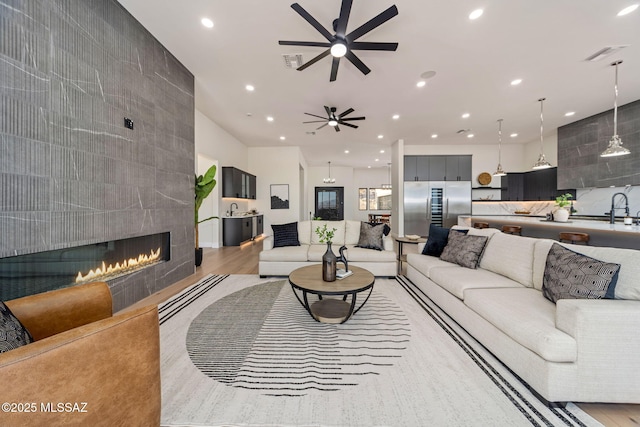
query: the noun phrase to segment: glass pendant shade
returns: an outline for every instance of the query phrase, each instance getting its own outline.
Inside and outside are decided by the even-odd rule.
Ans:
[[[502,134],[501,130],[501,126],[503,119],[499,119],[498,121],[499,125],[498,135],[499,147],[499,159],[497,168],[493,175],[498,177],[501,176],[506,176],[507,174],[503,169],[501,163],[501,150],[502,140],[501,136]]]
[[[323,181],[323,183],[327,184],[331,183],[331,184],[336,182],[335,178],[331,178],[331,163],[329,160],[328,164],[328,168],[329,174],[328,178],[324,178]]]
[[[617,109],[618,87],[618,65],[623,61],[616,61],[610,65],[615,66],[614,104],[614,134],[609,142],[607,149],[601,153],[600,157],[609,157],[620,156],[630,154],[630,150],[622,146],[622,141],[617,133]]]
[[[535,170],[540,169],[550,168],[551,164],[546,160],[544,153],[543,126],[543,103],[546,98],[541,98],[538,100],[540,103],[540,153],[538,159],[531,168]]]

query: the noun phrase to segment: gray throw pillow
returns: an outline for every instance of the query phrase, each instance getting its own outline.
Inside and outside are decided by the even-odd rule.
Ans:
[[[356,246],[362,248],[373,249],[381,251],[384,250],[383,238],[384,228],[384,224],[377,224],[373,225],[365,222],[361,222],[360,234],[358,243]]]
[[[613,299],[620,268],[620,264],[603,262],[568,249],[554,242],[548,254],[544,273],[542,290],[545,297],[555,303],[558,299]]]
[[[7,306],[0,300],[0,353],[2,353],[33,342],[33,340],[29,332],[13,314]]]
[[[455,263],[461,266],[472,269],[476,269],[488,238],[484,236],[469,235],[453,229],[449,231],[448,240],[440,257],[444,261]]]

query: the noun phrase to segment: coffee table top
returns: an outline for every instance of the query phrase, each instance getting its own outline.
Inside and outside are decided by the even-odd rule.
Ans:
[[[344,295],[349,293],[362,291],[372,286],[375,282],[375,278],[373,274],[367,270],[356,266],[350,266],[349,269],[353,274],[343,279],[338,279],[333,282],[325,282],[322,278],[322,266],[320,263],[295,269],[289,276],[289,282],[293,285],[308,292],[316,293],[326,295]]]

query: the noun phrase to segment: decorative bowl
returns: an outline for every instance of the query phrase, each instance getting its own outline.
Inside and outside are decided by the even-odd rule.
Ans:
[[[406,235],[405,237],[410,240],[416,240],[420,238],[420,236],[418,235]]]

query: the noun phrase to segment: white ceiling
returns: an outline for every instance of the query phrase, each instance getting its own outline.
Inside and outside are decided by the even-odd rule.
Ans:
[[[390,160],[390,145],[400,138],[407,144],[497,144],[497,119],[503,118],[503,143],[512,144],[539,140],[540,97],[547,97],[544,106],[545,134],[561,126],[607,110],[613,107],[614,60],[623,59],[619,69],[619,106],[640,98],[640,10],[619,18],[617,12],[639,0],[493,0],[471,1],[431,0],[354,0],[347,32],[351,31],[395,3],[400,14],[362,37],[359,41],[399,42],[397,52],[356,51],[357,56],[372,70],[366,77],[346,59],[341,60],[336,82],[329,82],[330,56],[302,71],[285,68],[282,54],[302,54],[306,62],[322,52],[325,48],[280,46],[278,40],[325,41],[321,35],[290,7],[292,0],[188,0],[120,0],[121,4],[196,76],[196,107],[247,146],[299,146],[310,166],[325,165],[328,160],[335,166],[384,167]],[[328,126],[308,136],[318,125],[301,123],[313,119],[303,113],[324,114],[324,105],[337,107],[338,112],[354,107],[353,116],[367,116],[358,129],[342,127],[339,134]],[[298,0],[300,5],[328,29],[340,12],[341,0]],[[588,62],[584,59],[605,46],[630,45],[617,53],[598,62]],[[421,89],[415,85],[426,70],[438,73]],[[467,17],[476,7],[485,9],[481,18],[472,21]],[[211,17],[215,28],[207,29],[199,23],[202,17]],[[471,140],[455,131],[468,128],[476,135]],[[509,85],[516,77],[524,81],[518,86]],[[246,92],[245,84],[255,85],[255,92]],[[577,112],[572,118],[563,116],[568,110]],[[467,120],[460,117],[465,111],[471,114]],[[520,134],[516,139],[507,136],[513,132]],[[274,122],[266,122],[266,116],[274,116]],[[392,114],[399,114],[401,119],[393,120]]]

